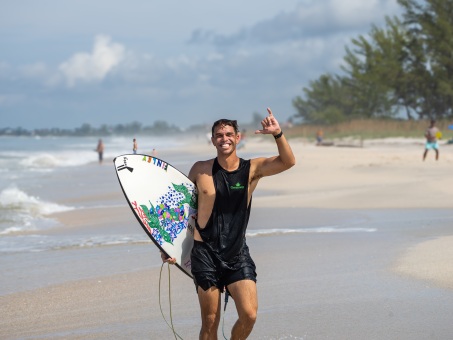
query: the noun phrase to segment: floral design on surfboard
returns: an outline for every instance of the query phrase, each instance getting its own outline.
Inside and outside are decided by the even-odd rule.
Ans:
[[[189,225],[188,221],[190,217],[196,214],[197,206],[197,197],[193,184],[189,183],[177,184],[172,183],[167,192],[159,198],[155,205],[149,200],[149,206],[146,204],[138,204],[136,201],[132,202],[132,206],[151,235],[160,245],[167,243],[173,244],[173,242],[181,232]]]

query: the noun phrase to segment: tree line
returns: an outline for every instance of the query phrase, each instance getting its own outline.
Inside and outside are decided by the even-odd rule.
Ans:
[[[47,128],[28,130],[21,127],[15,128],[0,128],[0,136],[80,136],[93,136],[98,137],[114,135],[123,135],[127,136],[144,134],[153,135],[164,135],[174,133],[181,132],[181,128],[164,121],[156,121],[150,126],[144,126],[138,122],[134,122],[125,124],[109,125],[104,124],[99,127],[94,127],[87,123],[73,129],[51,128]]]
[[[8,127],[0,128],[0,136],[83,136],[87,136],[102,137],[115,135],[116,136],[125,136],[140,135],[157,136],[186,133],[195,134],[205,133],[211,129],[211,125],[201,124],[194,124],[185,129],[165,121],[157,120],[151,125],[144,126],[142,123],[134,121],[130,123],[111,125],[103,124],[99,127],[95,127],[88,123],[84,123],[79,127],[72,129],[56,128],[58,127],[49,128],[33,129],[29,130],[21,127],[12,128]],[[260,125],[263,115],[254,111],[251,122],[240,122],[241,129],[252,129]]]
[[[402,17],[386,17],[385,26],[380,28],[374,25],[367,36],[361,35],[351,41],[352,47],[347,46],[340,74],[323,74],[303,89],[303,95],[293,99],[293,105],[297,111],[296,117],[307,123],[329,124],[361,118],[449,119],[453,117],[453,0],[397,0],[403,11]]]

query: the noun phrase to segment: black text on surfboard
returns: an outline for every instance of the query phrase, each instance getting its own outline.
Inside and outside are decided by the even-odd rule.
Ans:
[[[127,159],[128,159],[127,157],[123,157],[123,163],[125,163],[117,167],[117,170],[120,171],[126,169],[130,171],[128,172],[133,172],[134,169],[131,167],[127,166]]]

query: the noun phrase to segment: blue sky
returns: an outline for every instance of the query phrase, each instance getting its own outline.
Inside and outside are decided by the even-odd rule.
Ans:
[[[151,126],[155,120],[164,120],[182,127],[198,124],[210,124],[213,120],[225,117],[249,123],[254,112],[266,114],[266,107],[271,107],[279,120],[284,121],[296,113],[291,102],[294,97],[302,94],[302,88],[325,72],[339,73],[345,47],[353,38],[369,32],[372,24],[382,25],[386,15],[398,15],[401,11],[395,0],[325,0],[299,1],[251,0],[243,1],[193,0],[189,1],[111,0],[20,0],[16,1],[2,1],[0,16],[0,127],[21,127],[29,129],[50,127],[73,128],[87,122],[92,125],[128,123],[135,121]]]

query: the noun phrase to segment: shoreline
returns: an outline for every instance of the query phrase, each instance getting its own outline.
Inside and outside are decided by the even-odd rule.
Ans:
[[[393,270],[397,273],[430,283],[436,286],[448,289],[453,290],[453,236],[443,236],[435,239],[421,242],[407,249],[395,263]]]

